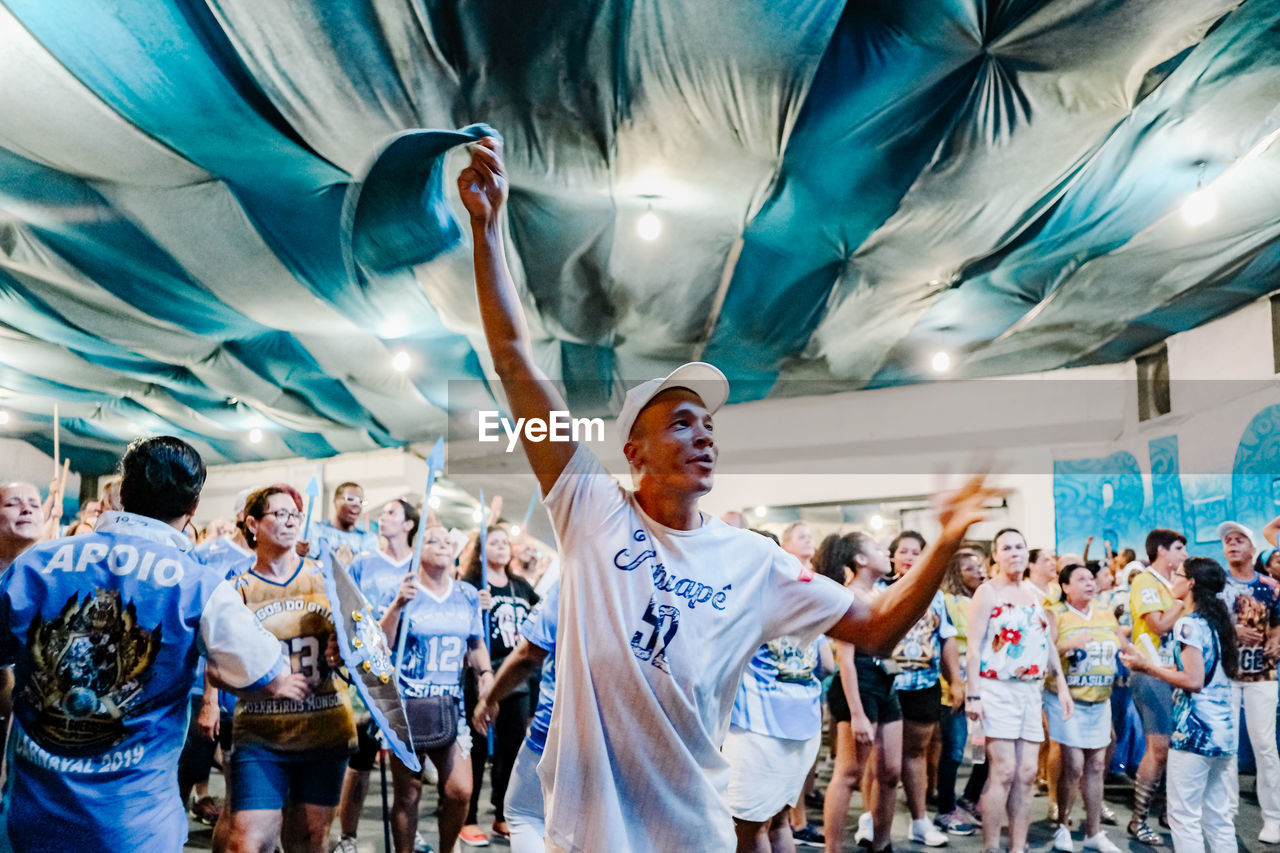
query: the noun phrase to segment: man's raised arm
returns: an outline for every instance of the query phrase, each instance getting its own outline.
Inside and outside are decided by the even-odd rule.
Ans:
[[[538,418],[549,423],[551,411],[568,411],[561,394],[534,362],[528,330],[518,295],[505,260],[499,212],[507,196],[508,184],[501,155],[502,142],[488,136],[471,147],[471,164],[461,171],[457,180],[461,200],[470,215],[473,238],[475,275],[480,316],[494,367],[503,385],[512,414],[517,418]],[[574,442],[531,441],[523,430],[521,436],[525,453],[545,495],[552,487],[578,447]]]
[[[892,655],[894,647],[927,610],[944,577],[949,561],[959,547],[969,527],[983,518],[983,506],[989,500],[1000,496],[1002,492],[986,487],[983,475],[976,475],[957,492],[945,496],[939,511],[942,532],[917,565],[870,603],[857,599],[843,617],[826,633],[830,636],[883,656]]]

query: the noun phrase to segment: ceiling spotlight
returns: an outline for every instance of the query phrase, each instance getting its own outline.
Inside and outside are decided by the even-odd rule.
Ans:
[[[878,531],[882,529],[884,525],[884,520],[882,516],[878,514],[871,516],[869,523],[872,530]]]
[[[472,520],[477,523],[481,522],[483,518],[483,512],[482,508],[478,507],[473,510],[472,515]]]
[[[767,508],[764,506],[758,506],[754,509],[754,513],[757,518],[764,518],[767,513]]]
[[[510,532],[511,536],[519,536],[521,531],[520,525],[511,525]]]
[[[1198,175],[1196,189],[1185,199],[1181,210],[1184,221],[1188,226],[1196,227],[1205,224],[1215,216],[1217,211],[1217,201],[1213,194],[1204,187],[1204,176],[1207,163],[1202,159],[1193,164],[1198,168]]]
[[[261,442],[263,438],[263,433],[261,429],[257,428],[254,428],[249,431],[248,437],[249,443],[257,444]]]
[[[646,241],[652,241],[657,239],[661,235],[662,229],[662,223],[660,219],[654,212],[651,204],[646,212],[641,216],[637,223],[637,232],[640,238]]]
[[[1217,202],[1212,192],[1202,187],[1198,184],[1197,189],[1190,194],[1183,203],[1181,210],[1184,222],[1189,226],[1200,226],[1212,220],[1217,212]]]
[[[0,409],[0,425],[7,424],[9,421],[10,417],[8,412]]]
[[[437,495],[432,495],[428,500],[428,504],[431,509],[438,509],[441,504],[441,498]]]
[[[411,365],[411,356],[406,350],[399,350],[392,359],[391,365],[394,370],[402,373],[407,371]]]
[[[938,351],[933,356],[931,360],[931,366],[934,372],[939,373],[946,373],[952,366],[951,356],[946,351]]]

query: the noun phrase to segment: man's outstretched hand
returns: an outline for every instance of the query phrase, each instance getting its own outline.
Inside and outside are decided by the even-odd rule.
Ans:
[[[470,215],[473,225],[484,226],[494,221],[508,194],[508,183],[502,158],[502,141],[494,137],[485,137],[470,146],[471,163],[459,173],[457,184],[462,203]]]
[[[959,489],[941,494],[937,508],[939,520],[945,534],[952,534],[961,539],[970,526],[984,520],[985,516],[985,505],[989,502],[1002,498],[1007,494],[1007,490],[994,488],[987,485],[985,472],[980,472],[972,477]]]

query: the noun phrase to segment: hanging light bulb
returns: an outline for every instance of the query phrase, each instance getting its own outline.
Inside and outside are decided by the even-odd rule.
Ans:
[[[649,205],[648,209],[640,218],[637,223],[637,232],[640,238],[646,241],[654,241],[661,235],[662,229],[662,221],[653,210],[652,205]]]
[[[931,367],[935,373],[946,373],[951,367],[952,362],[950,354],[944,351],[938,351],[933,356],[931,360]]]
[[[411,365],[411,356],[406,350],[400,350],[394,356],[391,363],[392,367],[395,371],[403,373],[407,371]]]
[[[1181,210],[1184,222],[1189,226],[1196,227],[1204,224],[1213,219],[1217,212],[1217,200],[1212,192],[1203,186],[1206,161],[1197,161],[1199,172],[1196,188],[1184,201]]]
[[[764,518],[767,513],[767,508],[764,506],[758,506],[754,509],[754,513],[757,518]]]
[[[884,525],[884,520],[882,516],[878,514],[871,516],[869,523],[872,530],[878,531],[882,529]]]
[[[0,426],[9,423],[10,416],[8,412],[4,410],[0,410]]]
[[[261,429],[257,428],[254,428],[249,431],[248,437],[249,443],[257,444],[261,442],[263,438],[263,433]]]
[[[1189,195],[1182,205],[1182,215],[1185,223],[1193,227],[1202,225],[1213,219],[1217,212],[1217,202],[1212,192],[1198,185],[1198,188]]]
[[[474,522],[479,523],[483,520],[483,511],[480,507],[476,507],[472,513],[472,518]]]
[[[431,495],[428,501],[428,504],[431,509],[438,509],[441,504],[441,498],[437,495]]]

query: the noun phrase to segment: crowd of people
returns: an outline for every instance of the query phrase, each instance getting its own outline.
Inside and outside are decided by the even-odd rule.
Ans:
[[[1056,555],[1009,527],[982,541],[966,537],[1000,495],[979,476],[940,496],[934,541],[907,529],[885,544],[866,532],[840,529],[820,539],[801,521],[774,535],[699,510],[719,456],[712,418],[730,394],[723,373],[696,361],[628,391],[617,425],[635,489],[625,489],[582,443],[523,441],[556,535],[558,558],[497,520],[472,534],[448,529],[409,499],[388,500],[369,525],[363,488],[348,481],[334,491],[331,518],[306,529],[302,495],[289,483],[266,484],[236,497],[234,526],[192,527],[206,473],[196,450],[175,437],[140,438],[124,452],[118,484],[67,531],[53,531],[39,491],[27,483],[0,485],[0,660],[9,725],[0,850],[66,850],[92,839],[100,850],[180,850],[189,812],[214,824],[214,850],[329,852],[354,850],[371,771],[386,754],[378,723],[350,687],[325,576],[344,566],[368,601],[389,649],[421,772],[391,756],[390,828],[398,852],[426,849],[418,829],[422,784],[437,785],[439,848],[488,845],[491,832],[519,851],[792,850],[797,842],[842,851],[855,790],[860,791],[857,842],[875,853],[892,850],[899,782],[911,820],[904,840],[936,848],[980,831],[983,850],[1025,851],[1036,787],[1048,787],[1055,850],[1118,851],[1103,827],[1117,821],[1101,797],[1110,754],[1137,714],[1145,744],[1134,774],[1131,839],[1157,847],[1166,822],[1176,851],[1234,850],[1241,711],[1256,758],[1263,842],[1280,843],[1280,767],[1276,739],[1280,606],[1274,556],[1244,524],[1221,523],[1222,560],[1188,555],[1182,532],[1155,528],[1136,555]],[[506,191],[499,141],[479,142],[457,184],[472,222],[479,307],[495,368],[516,417],[544,417],[566,406],[535,364],[496,222]],[[478,796],[489,766],[493,825],[480,827]],[[227,787],[220,807],[206,792],[215,761]],[[833,762],[825,794],[814,785],[824,745]],[[973,765],[963,792],[956,791],[968,755]],[[1079,832],[1072,816],[1077,795],[1084,805]],[[1280,518],[1261,532],[1274,545]]]

